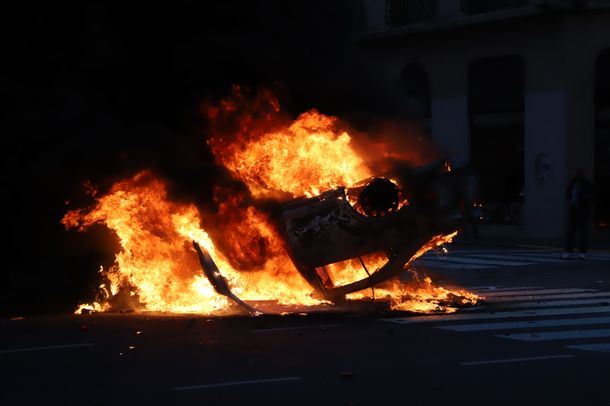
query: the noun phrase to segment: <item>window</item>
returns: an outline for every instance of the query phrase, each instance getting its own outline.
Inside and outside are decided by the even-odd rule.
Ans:
[[[406,103],[407,113],[414,118],[420,118],[429,119],[431,115],[431,103],[430,86],[428,76],[426,72],[420,64],[416,63],[410,63],[401,71],[401,75],[404,94],[406,97]]]
[[[497,224],[518,224],[522,222],[522,215],[524,180],[524,71],[522,58],[514,55],[474,60],[470,65],[468,75],[468,108],[470,124],[471,163],[479,175],[480,189],[480,198],[485,214],[483,219],[487,222]]]

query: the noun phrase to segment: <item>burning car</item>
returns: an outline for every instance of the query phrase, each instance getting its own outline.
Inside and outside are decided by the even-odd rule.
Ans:
[[[277,219],[292,262],[301,275],[315,290],[319,296],[334,303],[344,301],[346,295],[374,287],[408,270],[409,263],[431,248],[449,242],[455,236],[463,218],[460,208],[469,205],[463,192],[461,174],[452,171],[449,163],[445,160],[419,168],[397,167],[392,174],[395,178],[383,177],[373,177],[349,188],[341,187],[324,192],[315,197],[296,199],[284,204]],[[209,253],[194,242],[204,273],[218,292],[228,297],[251,312],[256,311],[233,295]],[[336,285],[328,269],[334,264],[355,259],[359,260],[366,277],[343,285]],[[385,258],[385,263],[371,272],[361,257],[372,254]]]
[[[434,284],[430,278],[413,274],[412,261],[427,251],[451,241],[460,225],[461,211],[468,203],[460,173],[443,160],[423,162],[414,151],[397,153],[395,145],[382,142],[367,142],[359,147],[346,130],[339,127],[337,119],[312,110],[302,114],[294,120],[281,115],[277,101],[267,92],[260,93],[255,101],[250,101],[236,88],[233,95],[205,109],[209,124],[207,144],[217,163],[240,188],[233,188],[226,182],[217,182],[207,208],[183,201],[173,200],[168,192],[169,180],[145,170],[116,183],[104,192],[90,191],[94,202],[91,207],[68,210],[62,221],[65,227],[83,231],[95,224],[103,224],[117,236],[119,246],[114,264],[100,268],[101,280],[96,300],[80,305],[77,311],[109,311],[126,308],[138,311],[214,314],[230,311],[235,302],[252,313],[259,312],[257,303],[272,301],[280,306],[311,306],[343,303],[346,299],[385,300],[395,309],[420,311],[453,310],[446,302],[473,303],[478,297],[461,289],[448,289]],[[412,283],[405,283],[396,277],[407,269]],[[385,165],[377,165],[380,157]]]

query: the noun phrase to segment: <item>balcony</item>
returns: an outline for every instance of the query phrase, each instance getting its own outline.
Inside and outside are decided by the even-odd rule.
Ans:
[[[529,5],[529,0],[460,0],[460,10],[467,15],[474,15],[516,8],[524,7]]]
[[[383,2],[378,0],[359,0],[357,39],[367,41],[409,35],[409,34],[453,29],[465,26],[506,20],[527,18],[538,15],[564,15],[568,13],[610,9],[610,0],[589,0],[585,2],[578,0],[427,0],[387,0]]]
[[[406,25],[429,21],[435,18],[436,12],[436,0],[386,0],[385,5],[385,21],[387,25],[393,27]]]

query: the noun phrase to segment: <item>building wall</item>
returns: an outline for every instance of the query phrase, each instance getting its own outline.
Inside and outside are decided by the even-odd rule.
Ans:
[[[595,60],[601,51],[610,46],[610,11],[604,8],[581,11],[565,11],[550,13],[528,10],[511,18],[466,22],[450,25],[433,21],[425,24],[416,24],[416,28],[397,29],[384,26],[384,2],[370,2],[365,3],[368,31],[360,34],[359,45],[365,57],[375,61],[375,66],[387,76],[395,76],[398,84],[399,72],[408,63],[417,62],[427,70],[431,88],[431,131],[434,139],[446,153],[461,162],[469,162],[470,145],[467,80],[469,64],[475,59],[513,54],[523,57],[525,73],[525,174],[523,224],[515,226],[482,227],[483,234],[519,241],[562,243],[566,221],[565,186],[578,165],[585,165],[592,177],[594,150],[594,78]],[[438,1],[437,10],[445,18],[459,14],[455,6],[458,2]]]

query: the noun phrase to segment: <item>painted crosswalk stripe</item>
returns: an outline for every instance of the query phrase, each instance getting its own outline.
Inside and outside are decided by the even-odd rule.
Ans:
[[[564,346],[567,348],[599,352],[610,352],[610,343],[598,343],[596,344],[592,344],[574,345]]]
[[[511,253],[511,255],[513,255],[525,257],[538,257],[543,258],[558,259],[558,261],[563,253],[564,252],[550,251],[516,251]]]
[[[551,260],[555,262],[561,262],[565,263],[565,260],[560,258],[563,253],[555,252],[540,253],[528,252],[522,252],[514,254],[517,256],[522,258],[526,258],[539,259],[543,262],[545,262],[541,260]]]
[[[486,295],[489,297],[502,297],[515,296],[538,295],[554,294],[569,293],[574,293],[593,292],[597,290],[591,289],[566,288],[568,289],[552,289],[530,290],[502,292],[491,292]]]
[[[518,252],[513,254],[515,257],[535,260],[541,262],[545,262],[549,261],[554,262],[564,262],[566,261],[561,259],[561,253],[536,253]]]
[[[474,286],[472,287],[465,287],[469,290],[475,290],[473,291],[482,290],[494,290],[501,287],[497,286]]]
[[[597,306],[594,307],[560,308],[532,310],[507,311],[488,313],[448,314],[427,316],[421,316],[398,318],[381,319],[381,321],[403,324],[439,322],[469,320],[480,320],[525,317],[542,317],[559,315],[582,314],[610,313],[610,306]]]
[[[536,256],[542,254],[549,257],[554,258],[560,259],[560,258],[563,253],[562,251],[549,251],[544,253],[536,252],[515,252],[515,255],[526,256]],[[585,255],[590,259],[601,260],[610,260],[610,256],[606,254],[589,253]]]
[[[557,307],[568,306],[577,306],[597,304],[598,305],[610,305],[610,298],[606,298],[584,299],[579,300],[577,299],[568,300],[546,301],[532,301],[515,303],[508,305],[499,305],[504,307],[505,306],[510,306],[510,309],[531,308]],[[475,310],[465,309],[462,311],[473,311]]]
[[[452,263],[441,260],[434,260],[426,259],[422,260],[421,259],[414,261],[414,265],[425,266],[432,268],[451,269],[465,269],[472,270],[483,269],[487,269],[490,267],[488,266],[470,264]]]
[[[475,250],[461,249],[453,249],[452,250],[450,246],[447,251],[448,251],[448,255],[473,255],[481,253],[484,254],[490,254],[509,255],[515,253],[530,253],[537,254],[535,253],[543,254],[557,252],[559,251],[550,251],[530,250],[532,251],[524,250],[487,250],[479,249]],[[427,254],[430,255],[430,250]]]
[[[594,259],[605,260],[610,260],[610,256],[609,255],[597,254],[586,254],[588,258]]]
[[[481,259],[457,257],[451,256],[446,256],[448,257],[439,258],[438,261],[445,263],[457,263],[471,265],[489,265],[496,266],[500,265],[505,266],[515,266],[528,265],[533,264],[532,262],[516,261],[492,260],[485,260]],[[436,261],[438,259],[426,258],[426,261]]]
[[[520,341],[533,342],[540,341],[563,340],[571,339],[600,338],[610,337],[610,329],[600,329],[596,330],[569,330],[565,331],[543,332],[515,333],[495,336],[498,337]]]
[[[609,257],[587,254],[586,255],[586,259],[595,260],[600,260],[604,261],[606,260],[610,260],[610,258]],[[553,263],[554,262],[561,262],[565,263],[566,261],[567,260],[561,258],[562,253],[556,253],[551,255],[548,257],[554,259]],[[516,256],[523,257],[524,259],[533,258],[536,256],[532,255],[517,254]],[[541,260],[540,262],[547,262],[542,260]]]
[[[519,261],[540,262],[551,263],[555,263],[564,262],[560,259],[551,258],[536,256],[527,256],[512,254],[514,255],[508,255],[486,254],[474,254],[471,256],[478,258],[483,258],[503,260]]]
[[[606,297],[610,297],[610,292],[593,292],[591,293],[577,293],[549,295],[536,295],[528,296],[506,297],[489,297],[488,302],[493,303],[516,302],[538,300],[566,299],[578,299],[585,298]],[[485,296],[485,291],[475,292]]]
[[[487,331],[500,330],[509,330],[533,328],[559,327],[568,326],[590,325],[605,324],[610,324],[610,317],[586,317],[588,318],[568,319],[531,320],[529,321],[517,321],[469,324],[461,324],[445,326],[438,326],[435,328],[440,329],[462,332]]]
[[[441,257],[435,254],[427,254],[415,262],[416,265],[426,266],[444,269],[464,269],[471,270],[495,268],[502,266],[521,266],[530,265],[538,263],[560,263],[565,261],[561,259],[562,252],[556,251],[549,251],[545,252],[535,251],[499,251],[462,250],[458,251],[452,251],[446,256]],[[599,254],[588,254],[588,258],[596,260],[610,260],[610,256]]]
[[[528,286],[518,287],[506,287],[504,288],[491,286],[489,287],[467,287],[468,290],[479,291],[482,293],[485,292],[495,292],[516,291],[528,290],[543,289],[540,287],[532,287]]]

